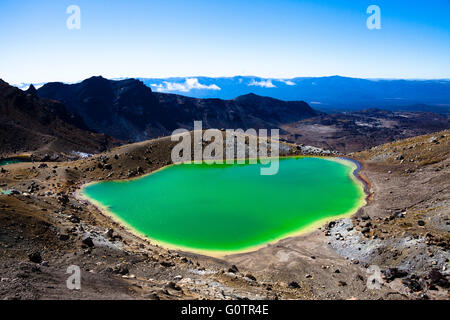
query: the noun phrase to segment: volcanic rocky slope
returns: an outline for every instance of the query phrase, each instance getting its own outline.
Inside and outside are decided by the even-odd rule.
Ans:
[[[118,141],[102,134],[90,132],[80,117],[67,111],[64,105],[59,102],[38,98],[36,90],[32,85],[26,92],[9,85],[0,79],[0,154],[9,155],[26,152],[41,153],[53,152],[70,154],[72,151],[90,153],[102,152]]]
[[[335,220],[308,234],[284,239],[276,243],[251,252],[217,258],[163,248],[136,236],[103,214],[96,208],[78,198],[75,193],[83,183],[99,180],[124,179],[152,172],[170,163],[170,151],[175,143],[166,137],[122,146],[86,159],[70,162],[22,163],[4,166],[0,173],[1,188],[14,190],[10,195],[0,195],[0,257],[0,298],[12,299],[66,298],[71,299],[143,298],[148,299],[198,299],[205,298],[228,299],[337,299],[415,299],[419,298],[448,299],[449,277],[449,168],[450,131],[443,131],[430,135],[416,137],[379,146],[350,156],[361,161],[363,178],[368,180],[368,203],[355,217]],[[68,290],[66,286],[66,270],[69,265],[79,265],[82,271],[82,290]],[[282,154],[298,154],[311,149],[283,144]],[[375,269],[381,270],[377,278],[383,284],[379,289],[368,286]]]
[[[39,96],[60,101],[65,104],[70,111],[80,116],[91,130],[104,133],[123,140],[138,141],[170,134],[174,130],[180,128],[192,129],[195,120],[202,120],[204,128],[240,128],[244,129],[251,128],[279,128],[281,123],[296,121],[319,114],[302,101],[284,101],[252,94],[241,96],[233,100],[209,99],[197,99],[173,94],[155,93],[141,81],[133,79],[122,80],[118,81],[108,80],[101,77],[93,77],[76,84],[48,83],[38,90]]]
[[[295,122],[287,123],[281,125],[283,132],[283,138],[292,143],[312,145],[345,153],[361,151],[382,144],[389,142],[448,129],[450,128],[450,116],[446,115],[428,112],[389,111],[376,109],[367,109],[359,111],[335,113],[336,114],[321,114],[317,116]]]

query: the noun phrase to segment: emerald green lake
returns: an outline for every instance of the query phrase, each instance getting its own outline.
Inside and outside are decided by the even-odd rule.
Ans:
[[[323,219],[355,212],[364,202],[365,195],[362,184],[353,176],[354,164],[348,161],[336,161],[323,158],[307,157],[280,159],[278,173],[274,175],[260,175],[261,164],[184,164],[171,166],[147,176],[127,181],[114,181],[89,184],[82,189],[81,195],[106,209],[115,217],[139,233],[169,246],[202,251],[239,251],[258,246],[297,232]]]
[[[23,162],[17,159],[9,159],[7,160],[0,160],[0,166],[4,166],[4,165],[17,163],[21,162]]]

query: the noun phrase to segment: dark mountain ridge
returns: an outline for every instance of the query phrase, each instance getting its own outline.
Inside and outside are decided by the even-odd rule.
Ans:
[[[116,140],[102,134],[89,132],[88,128],[81,117],[68,111],[62,103],[47,99],[38,98],[36,89],[32,85],[27,91],[23,91],[0,80],[0,134],[1,144],[0,153],[9,154],[24,151],[33,151],[40,150],[44,152],[69,152],[74,151],[92,153],[103,151]]]
[[[154,92],[141,81],[135,79],[117,80],[108,80],[102,77],[93,77],[76,84],[49,83],[37,90],[39,96],[60,101],[66,106],[69,111],[78,115],[91,130],[104,133],[123,140],[138,141],[169,134],[174,130],[180,128],[192,129],[194,120],[202,120],[204,128],[240,128],[244,129],[253,128],[278,128],[283,123],[297,121],[315,116],[319,114],[303,101],[284,101],[252,94],[241,96],[231,100],[193,98],[174,94]]]

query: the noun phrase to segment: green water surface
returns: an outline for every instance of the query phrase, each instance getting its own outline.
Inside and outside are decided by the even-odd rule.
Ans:
[[[9,159],[7,160],[0,160],[0,166],[5,166],[3,165],[18,163],[22,162],[21,160],[17,159]]]
[[[150,238],[175,246],[200,250],[223,251],[238,251],[263,244],[297,231],[321,219],[355,211],[361,204],[364,197],[364,192],[361,184],[352,178],[352,166],[322,158],[304,157],[280,159],[279,172],[275,175],[260,175],[261,164],[230,164],[226,165],[186,164],[171,166],[155,173],[135,180],[116,182],[102,182],[88,185],[82,191],[83,195],[108,208],[111,213],[134,229]]]

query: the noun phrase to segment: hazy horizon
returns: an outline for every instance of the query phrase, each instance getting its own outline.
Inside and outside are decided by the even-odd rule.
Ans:
[[[178,79],[197,79],[201,78],[220,79],[229,79],[242,77],[243,78],[249,78],[273,80],[287,80],[315,78],[328,78],[335,77],[356,79],[360,79],[372,81],[383,80],[395,80],[418,81],[450,81],[450,78],[379,78],[357,77],[353,77],[338,75],[310,76],[297,76],[288,78],[272,77],[265,77],[253,75],[216,76],[205,76],[201,75],[183,76],[158,77],[148,76],[126,77],[114,77],[108,78],[101,75],[92,75],[85,78],[74,81],[67,81],[53,80],[49,81],[27,82],[11,83],[2,78],[0,78],[2,80],[9,83],[11,85],[24,89],[28,88],[29,85],[33,84],[34,86],[39,85],[43,85],[47,83],[58,82],[68,84],[74,84],[79,83],[87,79],[94,77],[102,77],[109,80],[117,81],[129,79],[157,79],[161,80]]]

